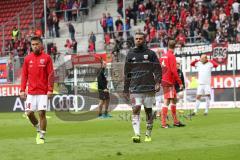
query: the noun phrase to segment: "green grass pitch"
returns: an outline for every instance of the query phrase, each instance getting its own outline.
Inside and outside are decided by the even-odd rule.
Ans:
[[[46,137],[46,143],[43,145],[35,145],[35,130],[30,124],[26,118],[23,118],[23,113],[0,113],[0,160],[38,160],[42,159],[47,160],[113,160],[117,159],[122,160],[235,160],[240,159],[240,109],[212,109],[207,117],[200,114],[190,120],[184,120],[187,125],[185,128],[174,128],[164,129],[160,128],[158,120],[155,120],[152,136],[152,142],[148,143],[144,143],[145,122],[141,121],[142,143],[138,144],[133,144],[131,140],[133,133],[131,121],[128,119],[123,120],[120,115],[123,115],[127,112],[113,112],[113,118],[109,119],[95,119],[88,121],[76,122],[68,122],[58,119],[52,111],[47,114],[53,118],[48,119],[48,129]]]

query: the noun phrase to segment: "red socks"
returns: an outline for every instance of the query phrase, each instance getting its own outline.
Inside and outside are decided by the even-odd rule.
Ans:
[[[176,109],[176,105],[175,104],[171,104],[171,109],[172,115],[174,122],[174,124],[179,123],[178,118],[177,120]]]
[[[162,122],[162,126],[166,126],[166,122],[168,110],[168,107],[167,106],[163,106],[162,109],[162,120],[161,118]]]

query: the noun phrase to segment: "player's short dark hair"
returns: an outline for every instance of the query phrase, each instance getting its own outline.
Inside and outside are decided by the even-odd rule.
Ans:
[[[168,48],[173,49],[174,49],[176,44],[175,40],[169,40],[168,43]]]
[[[142,35],[145,39],[145,33],[138,31],[140,32],[137,32],[136,31],[135,36],[138,35]]]
[[[42,38],[41,38],[37,36],[33,36],[31,39],[31,41],[40,41],[42,44]]]
[[[207,55],[206,53],[201,53],[200,56],[201,57],[204,55],[208,56]]]

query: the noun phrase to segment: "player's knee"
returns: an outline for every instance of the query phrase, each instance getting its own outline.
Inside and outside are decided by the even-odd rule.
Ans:
[[[208,100],[212,99],[211,98],[211,96],[210,95],[206,95],[205,99]]]
[[[144,107],[146,114],[152,114],[152,108],[150,108]]]
[[[200,94],[199,96],[198,94],[196,97],[197,100],[200,100],[201,98]]]
[[[137,105],[135,106],[134,106],[132,111],[134,115],[139,115],[141,110],[141,106]]]
[[[153,123],[151,122],[152,123],[147,123],[147,130],[152,130],[153,128]]]
[[[102,100],[100,100],[99,104],[101,107],[104,103],[104,101]]]
[[[174,98],[170,100],[169,105],[175,105],[177,101],[177,100],[178,99]]]
[[[46,116],[46,112],[44,111],[39,111],[39,117],[41,118],[45,118]]]
[[[170,100],[169,99],[165,99],[163,104],[166,106],[168,106],[170,104]]]
[[[26,114],[29,118],[30,117],[34,115],[34,112],[32,111],[27,111]]]

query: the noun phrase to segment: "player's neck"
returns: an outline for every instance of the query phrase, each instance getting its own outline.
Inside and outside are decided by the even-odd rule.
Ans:
[[[170,48],[168,50],[173,52],[174,50]]]
[[[41,52],[33,52],[34,55],[37,56],[41,55],[43,51],[39,51]]]

